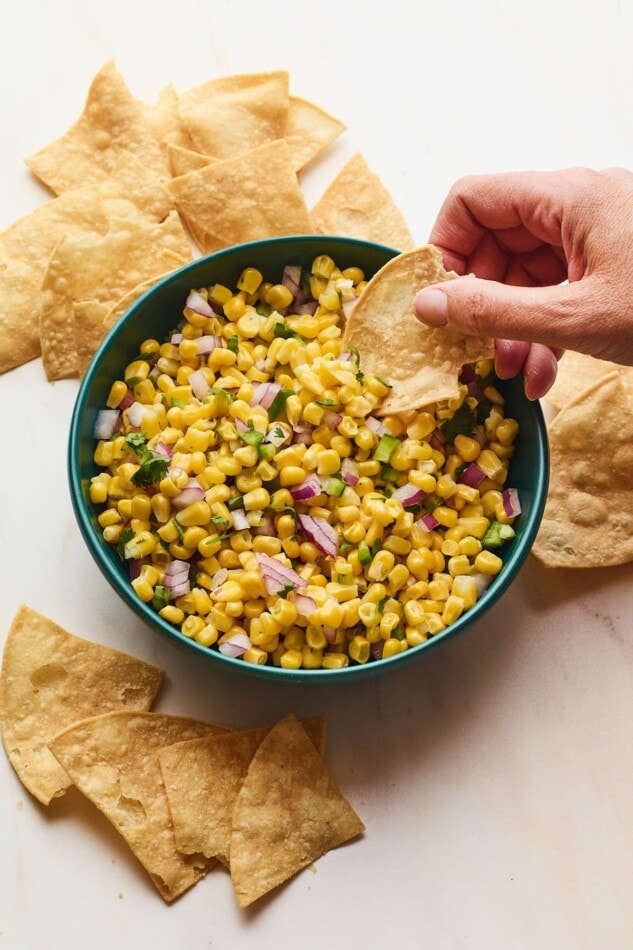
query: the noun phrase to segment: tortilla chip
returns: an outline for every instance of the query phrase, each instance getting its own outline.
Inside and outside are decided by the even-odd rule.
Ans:
[[[114,825],[148,873],[162,897],[167,901],[172,901],[204,876],[213,864],[199,856],[184,856],[177,851],[169,809],[158,760],[158,751],[163,747],[192,738],[224,732],[224,728],[192,718],[150,712],[136,713],[123,711],[84,719],[61,732],[48,743],[51,751],[79,789]]]
[[[230,851],[230,871],[239,906],[245,907],[285,881],[329,850],[358,835],[365,829],[363,823],[334,783],[317,750],[294,715],[289,714],[270,730],[255,752],[234,807]]]
[[[289,101],[289,113],[285,137],[289,145],[295,170],[299,172],[306,166],[323,150],[348,128],[341,122],[313,103],[297,96],[291,95]]]
[[[357,153],[342,169],[313,208],[310,215],[314,228],[318,233],[351,237],[387,245],[401,251],[413,249],[415,243],[404,218],[390,194],[377,175],[370,170],[361,154]]]
[[[187,223],[191,223],[196,232],[204,234],[202,250],[206,253],[231,245],[263,238],[313,232],[305,201],[292,164],[289,146],[284,140],[278,140],[242,154],[238,157],[220,161],[170,181],[168,187],[175,197],[176,204]]]
[[[180,97],[180,113],[183,124],[196,150],[220,159],[227,159],[284,137],[286,130],[289,106],[289,75],[284,69],[276,71],[236,75],[215,79],[182,93]]]
[[[72,783],[69,777],[47,748],[47,743],[60,730],[86,716],[122,708],[137,710],[149,710],[165,675],[161,669],[114,649],[91,642],[73,635],[27,606],[22,605],[15,615],[5,644],[0,679],[0,725],[6,752],[22,783],[38,800],[47,805],[53,798],[62,795]]]
[[[617,565],[633,560],[633,402],[625,388],[621,374],[616,371],[602,378],[564,406],[549,427],[551,469],[549,490],[543,518],[532,552],[547,567],[590,568]]]
[[[146,107],[132,96],[114,63],[110,61],[97,74],[91,83],[84,109],[79,119],[65,134],[25,160],[31,171],[45,183],[56,194],[101,181],[109,175],[123,153],[132,153],[152,175],[164,178],[168,177],[166,161],[146,119]]]
[[[163,778],[170,807],[178,849],[185,854],[201,853],[210,858],[215,857],[225,864],[229,865],[232,812],[253,755],[271,728],[264,727],[246,731],[236,731],[225,735],[205,737],[174,745],[160,752],[159,757]],[[301,723],[322,757],[325,737],[325,720],[321,717],[314,717]]]
[[[0,235],[0,368],[0,374],[23,364],[41,354],[39,331],[40,289],[50,256],[55,246],[64,235],[75,236],[107,229],[108,223],[101,198],[93,188],[77,190],[48,201],[16,222]]]
[[[144,163],[128,152],[118,159],[109,175],[95,186],[103,198],[105,210],[109,217],[124,217],[140,215],[160,224],[175,208],[175,203],[171,194],[165,187],[166,178],[157,175],[153,169],[145,167]]]
[[[173,272],[173,268],[159,274],[153,275],[140,283],[127,292],[111,307],[107,307],[103,320],[103,333],[111,328],[116,322],[142,295],[147,290],[153,286],[169,274]]]
[[[166,269],[165,250],[184,258],[190,246],[178,215],[174,210],[160,225],[141,218],[113,219],[110,232],[102,236],[64,237],[54,249],[42,284],[40,322],[40,335],[44,368],[48,379],[53,380],[75,375],[79,370],[74,327],[74,304],[79,301],[90,300],[113,306],[128,291],[150,277],[164,273]]]
[[[494,356],[493,341],[472,337],[461,337],[443,328],[430,328],[420,322],[413,312],[413,300],[417,291],[426,285],[454,278],[454,272],[445,272],[439,251],[433,245],[426,245],[394,258],[381,268],[369,282],[353,308],[346,323],[343,340],[344,346],[355,346],[359,352],[361,370],[381,376],[391,384],[391,391],[375,412],[383,415],[416,409],[440,400],[455,398],[459,395],[458,377],[463,364]]]
[[[554,384],[545,396],[548,403],[558,410],[578,396],[587,388],[593,385],[608,374],[616,370],[625,376],[624,382],[628,389],[633,391],[633,368],[622,366],[612,362],[599,359],[572,351],[566,351],[559,362],[556,380]]]
[[[78,376],[83,377],[93,356],[105,335],[104,321],[110,310],[109,306],[98,301],[82,301],[73,304],[75,347],[77,355]]]

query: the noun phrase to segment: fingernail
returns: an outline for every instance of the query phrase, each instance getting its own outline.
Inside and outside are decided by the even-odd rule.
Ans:
[[[422,321],[432,326],[445,326],[448,321],[448,312],[447,299],[445,294],[438,290],[430,289],[420,291],[416,296],[414,300],[414,306],[417,317]]]

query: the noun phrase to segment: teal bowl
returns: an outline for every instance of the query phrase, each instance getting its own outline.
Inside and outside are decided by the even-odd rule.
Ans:
[[[228,248],[196,260],[167,276],[141,296],[107,333],[82,380],[71,420],[68,450],[68,473],[73,510],[86,545],[106,580],[138,617],[173,645],[220,669],[226,669],[272,683],[295,685],[344,685],[405,667],[476,626],[511,586],[527,557],[541,520],[547,493],[549,462],[546,426],[539,404],[526,399],[520,378],[501,383],[509,412],[521,426],[511,470],[512,485],[520,491],[522,511],[515,524],[515,537],[503,547],[504,567],[473,607],[439,635],[396,656],[336,670],[290,670],[247,663],[205,647],[188,638],[138,599],[130,584],[128,569],[112,547],[103,540],[97,520],[100,509],[89,500],[90,479],[99,471],[93,460],[94,444],[93,432],[97,411],[104,406],[113,380],[120,377],[121,370],[137,356],[139,344],[148,337],[162,339],[174,327],[190,289],[218,283],[233,287],[244,267],[255,266],[264,273],[264,279],[278,282],[284,265],[292,263],[308,267],[318,254],[329,254],[341,268],[359,265],[369,277],[398,252],[391,248],[359,240],[326,236],[294,236],[253,242]]]

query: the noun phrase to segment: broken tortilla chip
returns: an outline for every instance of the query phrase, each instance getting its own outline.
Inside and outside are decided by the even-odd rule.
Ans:
[[[234,806],[230,850],[230,870],[238,905],[245,907],[284,882],[329,850],[362,833],[364,826],[357,814],[335,784],[314,745],[295,716],[291,713],[274,726],[263,739],[252,759]]]
[[[154,176],[168,178],[166,160],[145,117],[146,107],[132,96],[114,63],[110,60],[95,76],[90,86],[83,112],[74,125],[58,139],[25,160],[34,174],[56,194],[101,181],[109,175],[123,153],[131,153]]]
[[[161,669],[119,651],[77,637],[23,604],[15,615],[5,644],[0,679],[0,724],[3,742],[8,756],[22,783],[38,800],[47,805],[55,797],[62,795],[72,783],[65,770],[48,750],[47,743],[58,732],[72,723],[87,716],[120,708],[149,710],[165,674]]]
[[[232,815],[234,805],[254,754],[271,728],[264,727],[250,730],[230,732],[224,735],[205,737],[173,745],[159,752],[159,759],[173,822],[178,849],[185,854],[201,853],[210,858],[215,856],[225,865],[229,865]],[[325,720],[321,717],[314,717],[301,723],[321,756],[323,755],[325,736]]]
[[[172,179],[168,186],[184,219],[191,225],[197,235],[203,234],[201,249],[206,253],[231,245],[269,237],[297,234],[312,233],[313,229],[304,199],[292,164],[289,146],[285,140],[276,140],[233,158],[219,161],[183,176]]]
[[[430,244],[397,256],[385,264],[369,282],[348,317],[343,338],[344,345],[358,349],[361,369],[384,378],[392,388],[375,412],[382,415],[418,409],[437,401],[458,397],[459,393],[458,377],[463,365],[494,356],[493,340],[483,340],[477,337],[461,337],[443,328],[430,328],[421,323],[414,314],[413,303],[416,292],[427,285],[454,278],[457,274],[445,271],[439,250]]]
[[[182,122],[196,150],[220,159],[231,158],[285,136],[289,109],[289,74],[284,69],[270,72],[233,75],[212,80],[182,93],[180,97],[180,114]]]
[[[590,386],[598,382],[608,374],[616,370],[624,376],[624,382],[627,389],[633,392],[633,368],[602,360],[573,351],[566,351],[563,355],[558,364],[556,380],[544,398],[550,405],[559,410]]]
[[[311,221],[317,233],[346,236],[371,241],[389,246],[400,251],[408,251],[414,247],[415,243],[403,215],[379,177],[370,169],[361,154],[357,153],[348,162],[330,184],[310,213]]]
[[[191,140],[182,123],[179,111],[179,93],[175,86],[169,84],[160,91],[154,104],[146,108],[144,115],[149,127],[163,151],[167,156],[171,145],[190,148]]]
[[[104,322],[110,310],[109,305],[96,301],[81,301],[73,304],[75,347],[77,358],[78,376],[83,377],[93,356],[106,333]]]
[[[621,374],[616,371],[603,377],[564,406],[549,427],[550,457],[550,482],[543,518],[531,552],[546,567],[590,568],[611,566],[633,561],[633,402],[625,388]]]
[[[148,873],[162,897],[167,901],[172,901],[204,876],[213,864],[199,855],[185,856],[178,852],[158,759],[158,750],[173,743],[226,731],[222,727],[192,718],[151,712],[137,713],[123,711],[84,719],[61,732],[49,742],[50,750],[78,788],[114,825]]]

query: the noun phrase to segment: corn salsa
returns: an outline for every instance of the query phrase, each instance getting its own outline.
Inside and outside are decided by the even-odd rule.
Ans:
[[[245,662],[294,669],[336,669],[393,657],[439,634],[473,606],[504,563],[499,551],[514,535],[513,523],[520,512],[519,493],[507,484],[518,424],[506,415],[491,360],[462,368],[459,397],[401,415],[379,415],[390,381],[364,372],[358,351],[344,351],[341,339],[345,315],[366,286],[365,274],[357,267],[339,269],[331,258],[321,254],[308,269],[289,264],[273,284],[254,266],[244,269],[234,289],[218,284],[191,291],[167,341],[143,340],[138,355],[114,382],[95,426],[95,462],[101,471],[91,479],[90,499],[101,508],[97,519],[105,539],[129,566],[130,582],[137,596],[186,637]]]

